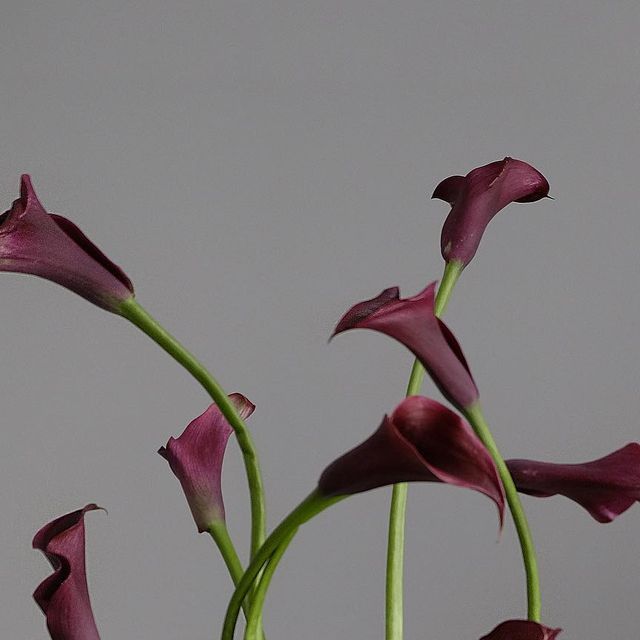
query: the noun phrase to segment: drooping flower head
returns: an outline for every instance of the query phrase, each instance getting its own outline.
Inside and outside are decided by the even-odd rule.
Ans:
[[[476,168],[465,176],[452,176],[442,181],[436,188],[432,197],[443,200],[451,205],[451,210],[445,221],[441,236],[441,248],[443,257],[446,262],[458,262],[465,266],[471,261],[476,252],[485,229],[491,220],[499,211],[512,202],[534,202],[548,195],[549,185],[545,177],[528,163],[507,157],[502,160]]]
[[[442,482],[476,490],[490,497],[498,506],[501,523],[504,509],[504,491],[493,461],[484,446],[462,418],[436,401],[422,396],[412,396],[402,401],[390,416],[385,416],[378,430],[367,440],[332,463],[322,474],[319,481],[319,491],[326,496],[348,495],[387,485],[412,481]]]
[[[109,311],[118,313],[120,305],[134,295],[132,283],[124,272],[112,262],[69,220],[59,215],[48,213],[38,200],[28,175],[22,175],[20,197],[14,201],[11,208],[0,216],[0,271],[27,273],[53,281],[73,291],[93,303]]]
[[[532,621],[522,620],[509,620],[500,624],[491,632],[479,640],[555,640],[562,629],[553,629]]]
[[[546,497],[561,494],[583,506],[598,522],[606,523],[612,521],[640,500],[640,443],[630,443],[624,447],[602,458],[581,464],[560,464],[521,459],[508,460],[507,464],[519,492],[539,497]]]
[[[411,298],[403,299],[399,297],[399,288],[393,287],[385,290],[375,298],[358,303],[345,313],[339,322],[334,332],[334,336],[349,329],[362,328],[379,331],[399,341],[419,359],[444,396],[457,407],[462,410],[474,404],[478,399],[478,391],[464,356],[454,336],[444,323],[434,315],[435,287],[436,283],[432,282],[422,292]]]
[[[45,614],[47,627],[52,640],[100,640],[91,606],[86,577],[84,516],[88,511],[99,509],[96,504],[88,504],[83,508],[60,517],[47,524],[38,531],[33,540],[33,548],[43,551],[55,571],[41,583],[32,596]]]
[[[165,447],[161,447],[158,452],[167,460],[173,472],[180,481],[199,532],[205,532],[212,524],[225,518],[225,514],[221,484],[222,467],[225,450],[232,429],[218,407],[213,403],[204,413],[192,421],[178,438],[171,437]],[[236,393],[229,396],[243,420],[253,413],[255,406],[243,395]]]

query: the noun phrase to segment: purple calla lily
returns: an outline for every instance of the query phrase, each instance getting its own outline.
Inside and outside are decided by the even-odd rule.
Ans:
[[[491,632],[487,635],[482,637],[480,640],[555,640],[562,629],[553,629],[532,621],[522,620],[509,620],[500,624]]]
[[[204,413],[192,421],[178,438],[171,437],[165,447],[161,447],[158,452],[168,461],[173,472],[179,480],[200,533],[207,531],[212,524],[225,518],[225,513],[221,485],[221,477],[224,454],[229,437],[233,431],[218,407],[213,403]],[[229,396],[244,420],[253,413],[255,406],[243,395],[236,393]]]
[[[20,197],[14,201],[11,208],[0,216],[0,271],[27,273],[53,281],[73,291],[93,303],[109,311],[118,313],[121,304],[134,296],[133,286],[124,272],[104,255],[72,222],[61,216],[48,213],[38,200],[28,175],[22,175]]]
[[[91,607],[86,577],[85,554],[85,538],[84,515],[89,511],[100,509],[96,504],[88,504],[83,508],[60,517],[46,525],[38,531],[33,540],[33,547],[42,551],[52,565],[54,572],[39,585],[33,595],[35,600],[45,614],[47,627],[52,640],[100,640]]]
[[[456,261],[466,266],[475,255],[485,229],[493,217],[502,209],[512,202],[534,202],[548,195],[549,185],[545,177],[532,166],[522,161],[507,157],[502,160],[476,168],[465,176],[452,176],[442,181],[436,188],[432,197],[443,200],[451,205],[451,210],[445,221],[441,236],[441,248],[444,259],[448,262]]]
[[[382,486],[411,481],[442,482],[476,490],[490,497],[497,505],[502,523],[504,508],[504,491],[493,461],[484,446],[462,418],[436,401],[422,396],[411,396],[403,401],[390,416],[385,416],[378,430],[367,440],[332,463],[322,474],[319,481],[319,491],[326,496],[346,495],[365,491]]]
[[[636,501],[640,500],[640,443],[630,443],[624,447],[600,459],[580,464],[559,464],[520,459],[508,460],[507,464],[518,490],[523,493],[539,497],[547,497],[558,494],[563,495],[580,504],[599,522],[606,523],[612,521],[632,506]]]
[[[454,336],[444,323],[434,315],[435,290],[436,283],[432,282],[420,293],[413,297],[405,299],[399,298],[399,288],[393,287],[385,290],[375,298],[358,303],[345,313],[339,322],[332,337],[349,329],[360,328],[372,329],[383,333],[399,341],[419,359],[445,397],[461,410],[473,405],[478,399],[478,391],[466,361]]]

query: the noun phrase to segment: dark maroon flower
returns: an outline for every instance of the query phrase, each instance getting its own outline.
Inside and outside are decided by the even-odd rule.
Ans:
[[[385,416],[378,430],[367,440],[332,463],[322,474],[319,481],[320,492],[327,496],[348,495],[387,485],[412,481],[442,482],[476,490],[490,497],[498,506],[501,522],[504,509],[504,491],[494,463],[484,446],[462,418],[436,401],[422,396],[411,396],[403,401],[389,417]]]
[[[562,630],[560,629],[553,629],[532,621],[522,620],[510,620],[502,623],[487,635],[479,640],[554,640]]]
[[[600,523],[610,522],[627,510],[640,498],[640,443],[630,443],[624,447],[600,459],[580,464],[558,464],[519,459],[506,461],[518,491],[537,497],[547,497],[558,494],[566,496],[582,506]]]
[[[522,161],[507,157],[502,160],[474,169],[465,176],[452,176],[442,181],[436,188],[432,197],[448,202],[452,208],[444,223],[441,236],[441,248],[444,259],[448,262],[456,261],[465,266],[471,261],[475,254],[485,229],[490,221],[499,211],[512,202],[534,202],[548,195],[549,185],[545,177],[530,165]]]
[[[108,259],[74,224],[62,216],[48,213],[38,200],[28,175],[22,175],[20,198],[14,201],[11,209],[0,215],[0,271],[27,273],[53,281],[75,292],[91,302],[109,311],[118,313],[121,304],[134,296],[132,284],[122,270]]]
[[[212,524],[225,518],[225,513],[221,485],[222,468],[225,449],[232,429],[218,407],[213,403],[202,415],[192,421],[178,438],[171,437],[166,446],[159,449],[158,453],[166,459],[181,484],[199,532],[205,532]],[[255,406],[243,395],[236,393],[229,396],[244,420],[253,413]]]
[[[46,617],[46,624],[52,640],[100,640],[91,607],[86,577],[84,513],[100,508],[94,504],[88,504],[84,508],[62,516],[44,526],[36,534],[33,540],[33,547],[42,551],[53,567],[54,573],[48,577],[38,586],[33,595]]]
[[[413,298],[400,299],[398,287],[388,288],[375,298],[356,304],[341,318],[334,332],[333,336],[349,329],[360,328],[372,329],[383,333],[399,341],[419,359],[445,397],[461,410],[470,406],[478,400],[478,392],[463,354],[455,338],[445,324],[434,315],[435,281]]]

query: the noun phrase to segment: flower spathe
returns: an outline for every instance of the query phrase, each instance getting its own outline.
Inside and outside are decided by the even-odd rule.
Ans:
[[[165,447],[161,447],[158,452],[167,460],[173,472],[180,481],[199,532],[206,532],[211,525],[218,521],[224,521],[225,513],[221,484],[222,468],[225,450],[229,437],[233,431],[217,405],[212,404],[203,414],[193,420],[178,438],[171,437]],[[240,393],[228,395],[241,416],[244,420],[253,413],[255,406]]]
[[[121,304],[134,296],[132,283],[123,271],[106,257],[71,221],[59,215],[48,213],[38,200],[28,175],[22,175],[21,180],[20,197],[14,201],[11,208],[0,216],[0,271],[27,273],[53,281],[73,291],[93,303],[109,311],[118,313]]]
[[[323,472],[318,483],[320,492],[326,496],[348,495],[387,485],[413,481],[442,482],[476,490],[490,497],[497,505],[502,523],[504,508],[504,491],[493,461],[484,446],[463,419],[452,411],[434,400],[421,396],[412,396],[405,399],[390,416],[385,416],[379,428],[370,438],[335,461]]]
[[[41,583],[32,596],[45,614],[47,627],[52,640],[100,640],[91,606],[86,578],[84,514],[100,508],[94,504],[88,504],[84,508],[64,515],[47,524],[38,531],[33,540],[33,547],[42,551],[52,565],[54,572]]]
[[[559,494],[571,499],[586,509],[598,522],[605,523],[612,521],[632,506],[636,501],[640,500],[640,443],[631,443],[618,450],[601,458],[581,464],[560,464],[521,459],[507,460],[507,464],[518,490],[523,493],[539,497],[547,497]]]
[[[443,200],[451,205],[451,210],[445,221],[441,235],[441,249],[443,258],[448,262],[458,262],[464,267],[471,261],[477,250],[486,227],[494,216],[502,209],[512,202],[534,202],[548,195],[549,185],[545,177],[531,165],[516,159],[508,157],[474,169],[465,176],[452,176],[442,181],[436,188],[432,197]]]
[[[404,299],[400,298],[398,287],[393,287],[385,290],[375,298],[358,303],[346,312],[339,322],[334,332],[334,336],[349,329],[364,328],[379,331],[399,341],[417,357],[445,397],[462,410],[474,404],[478,399],[478,391],[461,350],[454,336],[444,323],[434,315],[435,291],[435,281],[416,296]]]
[[[562,630],[550,628],[536,622],[525,620],[508,620],[499,625],[487,635],[482,637],[480,640],[554,640]]]

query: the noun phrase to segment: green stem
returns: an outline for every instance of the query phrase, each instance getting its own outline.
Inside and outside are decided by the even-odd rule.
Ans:
[[[267,564],[263,572],[258,585],[254,592],[252,597],[250,611],[247,618],[247,624],[245,632],[245,640],[261,640],[262,613],[267,593],[271,580],[280,561],[296,533],[298,529],[296,528],[284,537],[280,545],[272,555]]]
[[[234,431],[243,456],[249,486],[252,518],[251,531],[251,552],[252,558],[264,540],[266,527],[266,517],[263,486],[257,453],[248,429],[224,390],[216,380],[198,360],[188,351],[151,316],[136,300],[133,298],[124,302],[119,310],[121,314],[144,332],[187,370],[205,389],[219,408]]]
[[[535,550],[529,525],[518,495],[517,490],[507,466],[498,449],[484,417],[479,402],[475,404],[465,410],[465,415],[494,460],[505,490],[506,497],[514,522],[522,552],[526,576],[527,589],[528,619],[535,622],[540,622],[541,601],[539,577]]]
[[[389,520],[386,574],[386,588],[385,599],[386,605],[385,632],[387,640],[401,640],[403,636],[403,594],[404,550],[408,483],[401,483],[393,486]]]
[[[235,587],[238,584],[244,571],[224,521],[216,521],[207,530],[215,542],[226,565]],[[261,619],[258,619],[256,623],[254,640],[264,640],[264,637],[261,625]],[[243,604],[243,610],[248,621],[252,601],[248,596]]]
[[[403,576],[407,497],[408,487],[407,483],[400,483],[393,486],[390,510],[387,555],[386,582],[386,604],[385,633],[386,640],[403,640]],[[438,318],[444,312],[455,285],[463,269],[463,265],[458,262],[447,262],[445,268],[443,277],[436,296],[434,313]],[[416,359],[413,365],[407,389],[406,395],[411,396],[419,393],[425,376],[425,370],[421,363]]]
[[[259,549],[244,573],[229,603],[226,614],[222,634],[222,640],[233,640],[234,631],[242,604],[263,567],[282,543],[295,533],[300,526],[330,506],[342,500],[348,496],[336,496],[330,497],[322,496],[316,489],[292,511],[274,530]]]
[[[233,582],[234,586],[237,586],[243,574],[244,570],[232,541],[229,535],[228,530],[224,521],[216,521],[207,530],[216,544],[227,567]]]

